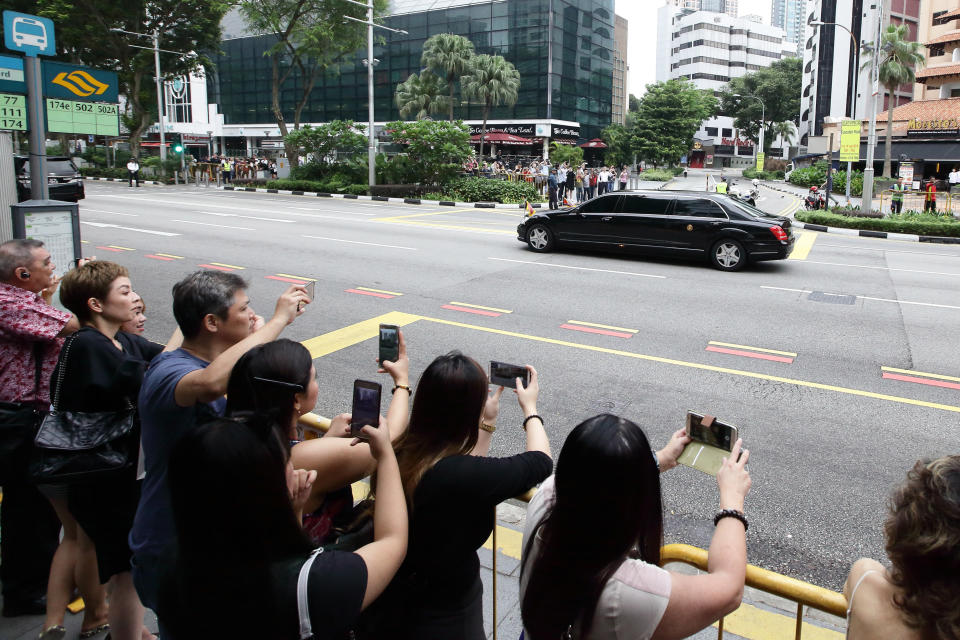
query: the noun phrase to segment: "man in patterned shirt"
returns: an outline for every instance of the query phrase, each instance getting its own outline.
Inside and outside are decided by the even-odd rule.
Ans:
[[[77,318],[50,305],[50,299],[57,285],[50,254],[39,240],[19,239],[0,244],[0,402],[34,404],[46,409],[50,402],[49,383],[64,337],[80,328]],[[45,614],[44,597],[51,560],[58,543],[60,524],[48,501],[30,483],[14,482],[3,487],[3,501],[0,510],[0,530],[2,534],[0,569],[4,604],[3,617]],[[40,385],[35,385],[35,352],[42,357]]]

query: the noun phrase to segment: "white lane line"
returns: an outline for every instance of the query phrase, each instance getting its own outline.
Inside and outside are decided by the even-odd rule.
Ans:
[[[818,264],[832,266],[848,267],[890,271],[905,272],[931,275],[954,276],[960,276],[960,273],[939,272],[898,268],[875,266],[840,263],[825,262],[806,260],[806,264]]]
[[[241,218],[276,222],[291,223],[295,222],[294,220],[274,218],[253,216],[249,216],[240,214],[217,212],[201,211],[196,211],[196,213],[224,217],[237,217]]]
[[[617,274],[661,279],[665,279],[666,276],[641,273],[582,267],[542,262],[518,260],[492,257],[487,258],[491,260],[550,267],[562,268],[576,270]]]
[[[950,253],[927,252],[923,252],[902,250],[888,249],[880,247],[868,247],[856,246],[852,244],[838,244],[818,243],[818,247],[824,247],[848,249],[859,250],[882,251],[888,253],[897,253],[923,255],[938,257],[960,257],[960,254]]]
[[[375,213],[355,212],[338,209],[325,209],[302,207],[293,207],[293,209],[304,211],[308,211],[316,213],[323,213],[327,212],[334,213],[342,213],[363,216],[376,216],[381,214]]]
[[[139,198],[127,196],[104,194],[98,194],[98,196],[145,201],[176,206],[180,211],[184,211],[184,206],[188,207],[185,212],[192,213],[209,208],[227,209],[234,212],[239,211],[260,212],[263,208],[252,208],[246,209],[232,205],[220,205],[207,202],[198,203],[185,200],[178,201],[162,200],[150,198]],[[323,220],[338,220],[356,222],[365,222],[366,219],[353,217],[341,216],[333,216],[318,214],[299,213],[278,207],[271,208],[281,211],[286,215]],[[377,214],[361,214],[365,215],[379,215]]]
[[[180,236],[181,234],[172,232],[168,232],[130,227],[107,223],[103,223],[81,220],[80,223],[91,226],[103,228],[114,228],[137,232],[171,237],[176,236]]]
[[[399,249],[408,250],[418,250],[417,248],[393,245],[349,240],[311,235],[305,235],[302,237],[307,238],[316,239],[355,244]]]
[[[855,295],[854,297],[859,299],[911,305],[960,310],[960,306],[949,305],[911,301],[881,298],[877,297]],[[767,286],[761,286],[762,289],[775,290],[802,293],[808,294],[813,292],[809,290]],[[848,294],[827,294],[839,296]]]
[[[134,214],[103,210],[84,207],[81,210],[81,214],[88,212],[102,213],[107,214],[123,216],[130,217],[139,217],[139,214]]]
[[[178,219],[173,219],[170,221],[175,222],[205,226],[233,229],[238,230],[256,230],[252,228],[233,226],[199,222],[182,220]]]

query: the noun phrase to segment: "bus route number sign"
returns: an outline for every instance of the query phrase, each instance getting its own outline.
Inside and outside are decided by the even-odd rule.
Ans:
[[[26,98],[22,95],[0,93],[0,129],[5,130],[27,131],[27,117]]]

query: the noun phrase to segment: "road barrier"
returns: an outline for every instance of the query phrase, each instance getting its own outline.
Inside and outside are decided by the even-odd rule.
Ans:
[[[796,613],[795,640],[801,640],[805,606],[842,618],[846,618],[847,602],[843,594],[835,591],[752,565],[747,564],[745,586],[797,603]],[[685,544],[669,544],[662,547],[660,562],[661,566],[671,563],[683,563],[703,571],[708,571],[708,550]],[[497,639],[498,632],[497,627],[497,527],[495,523],[491,537],[492,587],[492,618],[493,640]],[[300,424],[304,429],[304,438],[309,439],[321,436],[330,426],[330,419],[311,413],[300,416]],[[515,499],[526,503],[531,500],[536,490],[532,489]],[[717,638],[723,640],[724,617],[718,621]]]
[[[950,215],[957,216],[960,212],[960,198],[954,201],[952,192],[935,192],[935,212],[942,215]],[[927,203],[927,194],[922,191],[908,190],[903,192],[903,202],[902,211],[924,211]],[[888,189],[880,192],[880,212],[890,213],[895,191]]]

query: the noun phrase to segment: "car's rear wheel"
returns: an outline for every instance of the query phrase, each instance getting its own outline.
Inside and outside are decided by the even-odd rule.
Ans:
[[[554,240],[552,231],[546,225],[540,224],[535,224],[529,230],[527,234],[527,243],[531,250],[538,252],[548,252],[552,250],[554,246]]]
[[[715,268],[724,271],[737,271],[741,269],[746,265],[748,258],[745,249],[741,243],[732,239],[724,239],[717,242],[713,247],[710,254],[711,262]]]

